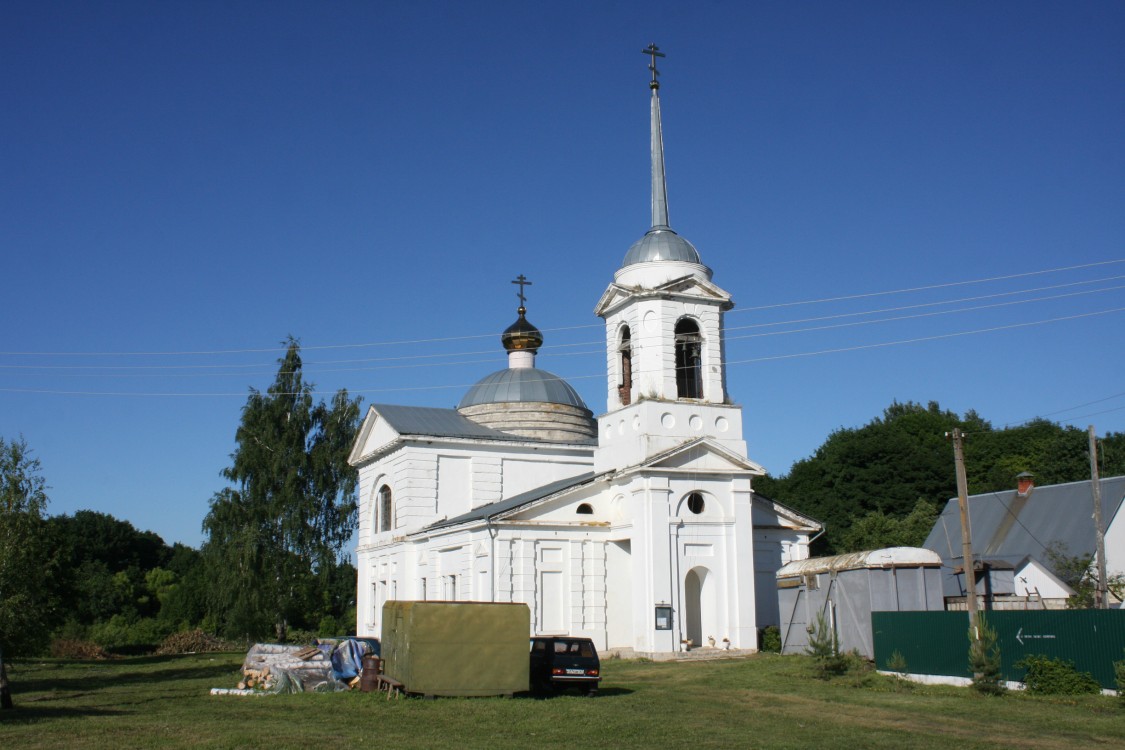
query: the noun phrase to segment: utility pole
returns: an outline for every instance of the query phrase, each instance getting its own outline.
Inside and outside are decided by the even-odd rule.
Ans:
[[[1093,505],[1093,515],[1096,537],[1097,579],[1095,591],[1095,609],[1108,609],[1107,582],[1107,568],[1106,570],[1104,532],[1101,508],[1100,482],[1097,453],[1097,440],[1094,425],[1089,425],[1088,429]]]
[[[973,558],[967,491],[967,482],[962,445],[963,435],[959,427],[946,435],[952,438],[953,444],[963,547],[963,569],[965,573],[967,610],[969,615],[970,627],[976,639],[980,638],[978,621],[975,568]]]

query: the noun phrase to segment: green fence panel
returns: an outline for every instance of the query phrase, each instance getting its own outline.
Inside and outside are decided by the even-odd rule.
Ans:
[[[990,611],[981,613],[998,635],[1003,673],[1007,680],[1022,681],[1027,671],[1014,666],[1027,655],[1043,655],[1072,662],[1079,671],[1089,672],[1106,689],[1116,689],[1113,662],[1125,659],[1125,610],[1067,610],[1051,611],[1035,610],[1031,611]],[[887,665],[896,651],[903,656],[909,673],[971,677],[968,667],[968,617],[966,612],[873,612],[872,617],[875,660],[878,669],[888,669]]]

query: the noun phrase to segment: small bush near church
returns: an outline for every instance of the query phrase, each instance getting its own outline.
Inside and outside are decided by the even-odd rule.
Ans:
[[[761,641],[761,652],[780,653],[782,646],[779,627],[775,626],[768,626],[762,630]]]
[[[805,652],[814,658],[814,675],[821,679],[825,679],[846,674],[850,671],[862,670],[867,667],[866,661],[854,650],[847,652],[840,652],[838,638],[833,627],[829,624],[822,613],[818,613],[816,624],[809,629],[808,646]]]
[[[1047,695],[1065,695],[1098,694],[1101,690],[1100,685],[1091,674],[1077,671],[1072,662],[1057,658],[1032,654],[1022,659],[1013,666],[1027,670],[1024,682],[1028,693]]]

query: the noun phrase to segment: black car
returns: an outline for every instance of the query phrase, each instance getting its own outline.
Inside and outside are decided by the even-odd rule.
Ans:
[[[589,638],[562,636],[531,637],[530,648],[530,682],[533,691],[543,692],[574,687],[592,696],[596,694],[600,680],[600,661],[593,643]]]

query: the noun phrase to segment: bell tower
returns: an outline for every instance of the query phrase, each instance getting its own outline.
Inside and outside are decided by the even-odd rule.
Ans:
[[[595,313],[605,321],[607,356],[607,413],[600,421],[611,425],[621,434],[651,429],[676,440],[711,435],[735,442],[742,447],[740,411],[729,406],[724,365],[723,315],[734,306],[729,294],[712,282],[712,270],[704,265],[696,248],[670,227],[656,58],[665,56],[652,44],[644,52],[650,56],[650,86],[651,228],[631,246],[613,280],[596,306]],[[653,423],[641,415],[653,410],[644,404],[663,404]],[[681,425],[678,413],[684,412]]]

